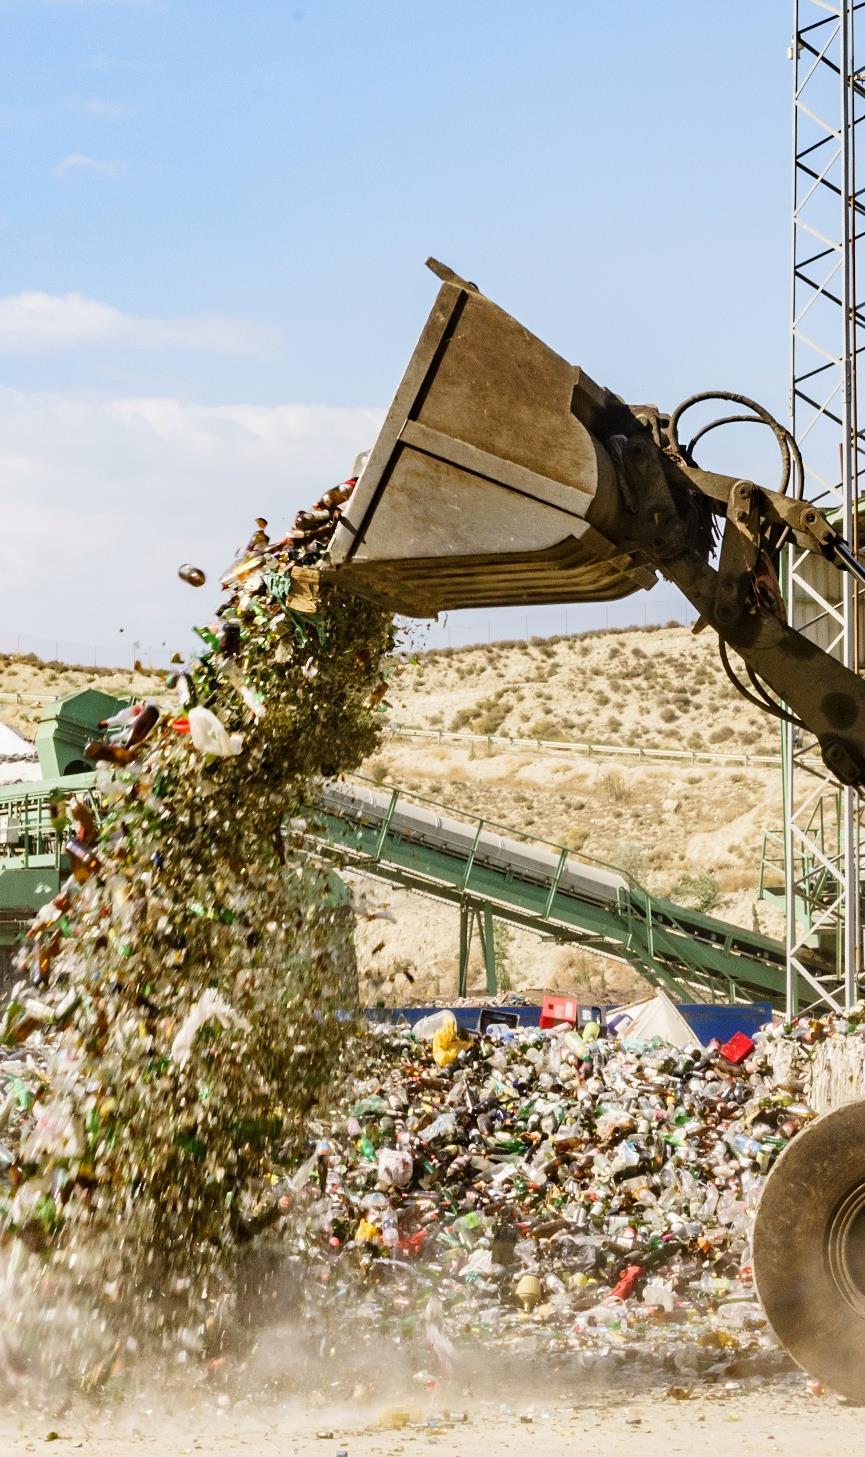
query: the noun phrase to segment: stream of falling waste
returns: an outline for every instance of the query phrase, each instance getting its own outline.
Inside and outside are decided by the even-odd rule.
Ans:
[[[269,542],[263,520],[224,578],[225,593],[213,624],[198,630],[205,650],[168,682],[165,701],[132,708],[86,751],[98,768],[96,799],[57,806],[57,832],[67,838],[72,873],[59,895],[38,914],[19,959],[19,977],[0,1015],[0,1049],[27,1072],[0,1113],[5,1170],[0,1176],[3,1317],[14,1324],[17,1355],[87,1383],[97,1382],[140,1347],[207,1353],[218,1350],[231,1320],[246,1248],[273,1216],[268,1169],[303,1141],[304,1120],[337,1069],[345,1043],[345,1011],[356,999],[351,919],[326,873],[299,855],[286,824],[317,778],[353,768],[375,747],[382,719],[383,661],[394,639],[389,615],[342,592],[320,572],[321,557],[353,481],[326,494],[280,543]],[[199,569],[185,565],[180,574],[194,587],[204,581]]]

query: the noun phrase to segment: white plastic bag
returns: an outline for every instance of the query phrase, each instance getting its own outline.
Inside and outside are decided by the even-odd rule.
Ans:
[[[235,1011],[217,990],[209,987],[191,1007],[172,1042],[171,1055],[173,1061],[182,1066],[188,1061],[197,1032],[210,1021],[218,1021],[223,1029],[250,1030],[250,1024],[247,1019]]]
[[[196,705],[189,709],[187,715],[192,743],[199,753],[212,755],[216,757],[232,757],[241,753],[243,745],[243,737],[240,733],[229,734],[215,714],[200,705]]]

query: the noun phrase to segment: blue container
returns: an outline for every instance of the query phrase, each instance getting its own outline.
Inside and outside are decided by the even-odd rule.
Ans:
[[[756,1031],[772,1019],[772,1007],[770,1002],[738,1005],[690,1004],[679,1005],[678,1010],[692,1029],[701,1044],[706,1045],[715,1039],[724,1044],[738,1031],[752,1037]]]
[[[737,1005],[717,1004],[682,1004],[677,1008],[693,1031],[697,1040],[704,1046],[716,1039],[722,1043],[728,1041],[737,1030],[751,1036],[772,1018],[772,1008],[769,1002]],[[411,1026],[423,1018],[446,1008],[424,1007],[384,1008],[367,1009],[366,1015],[371,1021],[397,1023],[403,1021]],[[481,1012],[488,1009],[479,1006],[450,1008],[461,1031],[473,1031],[477,1029]],[[519,1026],[539,1026],[540,1007],[533,1005],[508,1006],[500,1010],[518,1018]],[[602,1007],[603,1021],[612,1008]]]

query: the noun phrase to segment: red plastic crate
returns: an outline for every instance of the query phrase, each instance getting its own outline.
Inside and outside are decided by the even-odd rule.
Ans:
[[[755,1043],[752,1038],[741,1032],[736,1032],[727,1042],[720,1047],[720,1053],[727,1061],[735,1065],[744,1061],[755,1048]]]
[[[548,1028],[563,1023],[575,1026],[579,1015],[579,1003],[575,998],[558,995],[545,995],[543,999],[539,1024],[541,1028]]]

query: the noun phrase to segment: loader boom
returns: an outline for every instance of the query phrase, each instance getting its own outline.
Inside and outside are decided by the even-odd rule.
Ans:
[[[750,482],[700,469],[678,442],[674,420],[650,406],[630,406],[558,355],[465,280],[430,260],[443,283],[388,414],[332,541],[328,562],[350,589],[408,616],[434,616],[443,609],[611,600],[654,585],[659,573],[677,586],[719,637],[744,663],[750,682],[745,695],[780,717],[791,717],[817,737],[828,770],[843,784],[865,785],[865,682],[786,623],[777,579],[780,546],[790,539],[864,578],[865,573],[831,524],[811,504]],[[712,565],[713,522],[725,523],[718,564]],[[772,423],[789,458],[791,443],[782,428]]]

